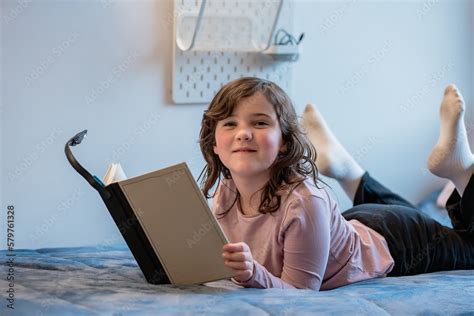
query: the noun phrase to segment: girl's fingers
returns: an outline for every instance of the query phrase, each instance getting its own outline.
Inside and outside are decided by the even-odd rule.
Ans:
[[[246,253],[240,252],[231,253],[229,252],[224,252],[222,255],[223,258],[233,261],[244,261],[248,258],[247,257],[245,254]]]
[[[234,269],[234,278],[240,282],[244,282],[248,280],[253,276],[253,272],[254,266],[252,255],[249,247],[245,242],[241,242],[239,243],[231,243],[224,245],[223,250],[222,257],[225,259],[224,264],[228,267]]]
[[[251,262],[245,261],[231,261],[227,260],[223,263],[225,263],[225,265],[231,268],[238,270],[246,270],[253,271],[253,265]]]
[[[223,251],[232,252],[240,252],[249,251],[249,248],[247,244],[243,242],[238,242],[240,243],[229,243],[224,245],[223,247]]]

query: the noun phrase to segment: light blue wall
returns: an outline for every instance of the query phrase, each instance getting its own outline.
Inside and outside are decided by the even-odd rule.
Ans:
[[[130,177],[186,159],[196,177],[204,164],[196,145],[200,121],[205,105],[173,105],[171,101],[172,1],[22,1],[1,1],[3,21],[1,30],[2,78],[1,183],[2,215],[8,204],[15,205],[15,239],[17,248],[30,248],[121,243],[120,234],[98,196],[68,165],[63,152],[64,143],[73,134],[85,128],[89,128],[89,137],[75,152],[79,160],[90,170],[101,176],[110,161],[120,161]],[[472,99],[472,61],[470,20],[473,14],[468,1],[386,2],[321,2],[297,1],[295,8],[295,33],[305,32],[302,55],[293,68],[292,96],[300,112],[309,100],[317,105],[342,141],[374,175],[415,202],[443,182],[426,173],[424,161],[438,134],[437,110],[445,83],[456,82],[465,94],[468,104]],[[1,216],[0,238],[5,239],[5,214]],[[334,185],[343,208],[350,203]],[[433,75],[437,76],[434,85],[424,89]]]
[[[471,71],[472,61],[470,53],[472,38],[470,1],[352,1],[348,2],[330,1],[316,4],[306,1],[297,6],[297,31],[305,31],[307,35],[301,60],[295,65],[293,97],[300,110],[306,102],[313,102],[318,106],[335,133],[352,153],[357,157],[361,164],[380,180],[413,202],[417,202],[443,182],[430,174],[426,168],[426,158],[438,138],[438,109],[445,85],[454,81],[463,93],[468,104],[472,100],[471,87],[472,82]],[[335,188],[343,208],[351,206],[336,184]],[[468,111],[467,120],[472,123],[472,111]]]

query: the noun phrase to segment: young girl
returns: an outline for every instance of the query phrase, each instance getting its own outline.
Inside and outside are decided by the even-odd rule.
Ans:
[[[421,213],[412,205],[380,184],[361,168],[332,134],[319,113],[310,106],[305,109],[302,122],[307,134],[300,129],[294,108],[287,94],[274,83],[259,78],[242,78],[230,82],[220,89],[204,114],[200,135],[200,145],[207,164],[203,172],[202,188],[205,195],[213,198],[213,210],[230,241],[223,248],[224,263],[235,271],[232,281],[245,287],[266,288],[309,288],[315,290],[326,290],[375,277],[408,275],[444,270],[474,268],[474,236],[473,232],[474,182],[471,177],[474,160],[468,144],[463,121],[464,106],[461,95],[454,86],[448,86],[441,107],[441,136],[429,159],[430,170],[437,175],[451,179],[457,187],[446,204],[455,229],[447,228]],[[336,203],[318,179],[317,161],[322,174],[337,179],[354,203],[354,207],[341,214]],[[312,142],[319,152],[317,159]],[[213,193],[209,193],[216,184],[218,189]]]

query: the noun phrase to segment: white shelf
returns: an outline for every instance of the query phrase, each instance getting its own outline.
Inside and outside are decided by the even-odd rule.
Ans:
[[[248,0],[244,1],[230,0],[175,0],[175,7],[174,11],[175,23],[174,33],[176,41],[173,46],[173,75],[172,98],[175,103],[182,104],[209,103],[217,91],[226,83],[231,80],[246,76],[253,76],[268,79],[278,84],[286,91],[290,91],[291,73],[291,63],[285,62],[277,62],[268,56],[262,53],[271,43],[274,29],[283,28],[291,31],[293,21],[292,16],[293,10],[292,1],[274,0]],[[202,15],[201,26],[197,25],[200,11]],[[234,33],[238,31],[235,36],[228,36],[222,41],[226,34]],[[254,29],[267,30],[264,32],[249,32]],[[210,32],[213,28],[215,32],[206,37],[202,35]],[[251,27],[246,21],[254,21]],[[258,19],[260,27],[256,24]],[[207,22],[203,23],[205,17]]]
[[[257,52],[263,51],[270,46],[273,33],[277,24],[284,0],[177,0],[175,8],[176,28],[176,43],[179,49],[186,51],[224,51]]]

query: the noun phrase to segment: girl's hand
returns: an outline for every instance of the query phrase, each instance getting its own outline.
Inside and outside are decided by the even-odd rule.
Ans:
[[[234,278],[237,282],[243,283],[251,279],[253,275],[254,264],[252,255],[249,246],[244,242],[240,242],[238,243],[229,243],[223,246],[223,251],[222,256],[225,260],[224,264],[235,271]]]

